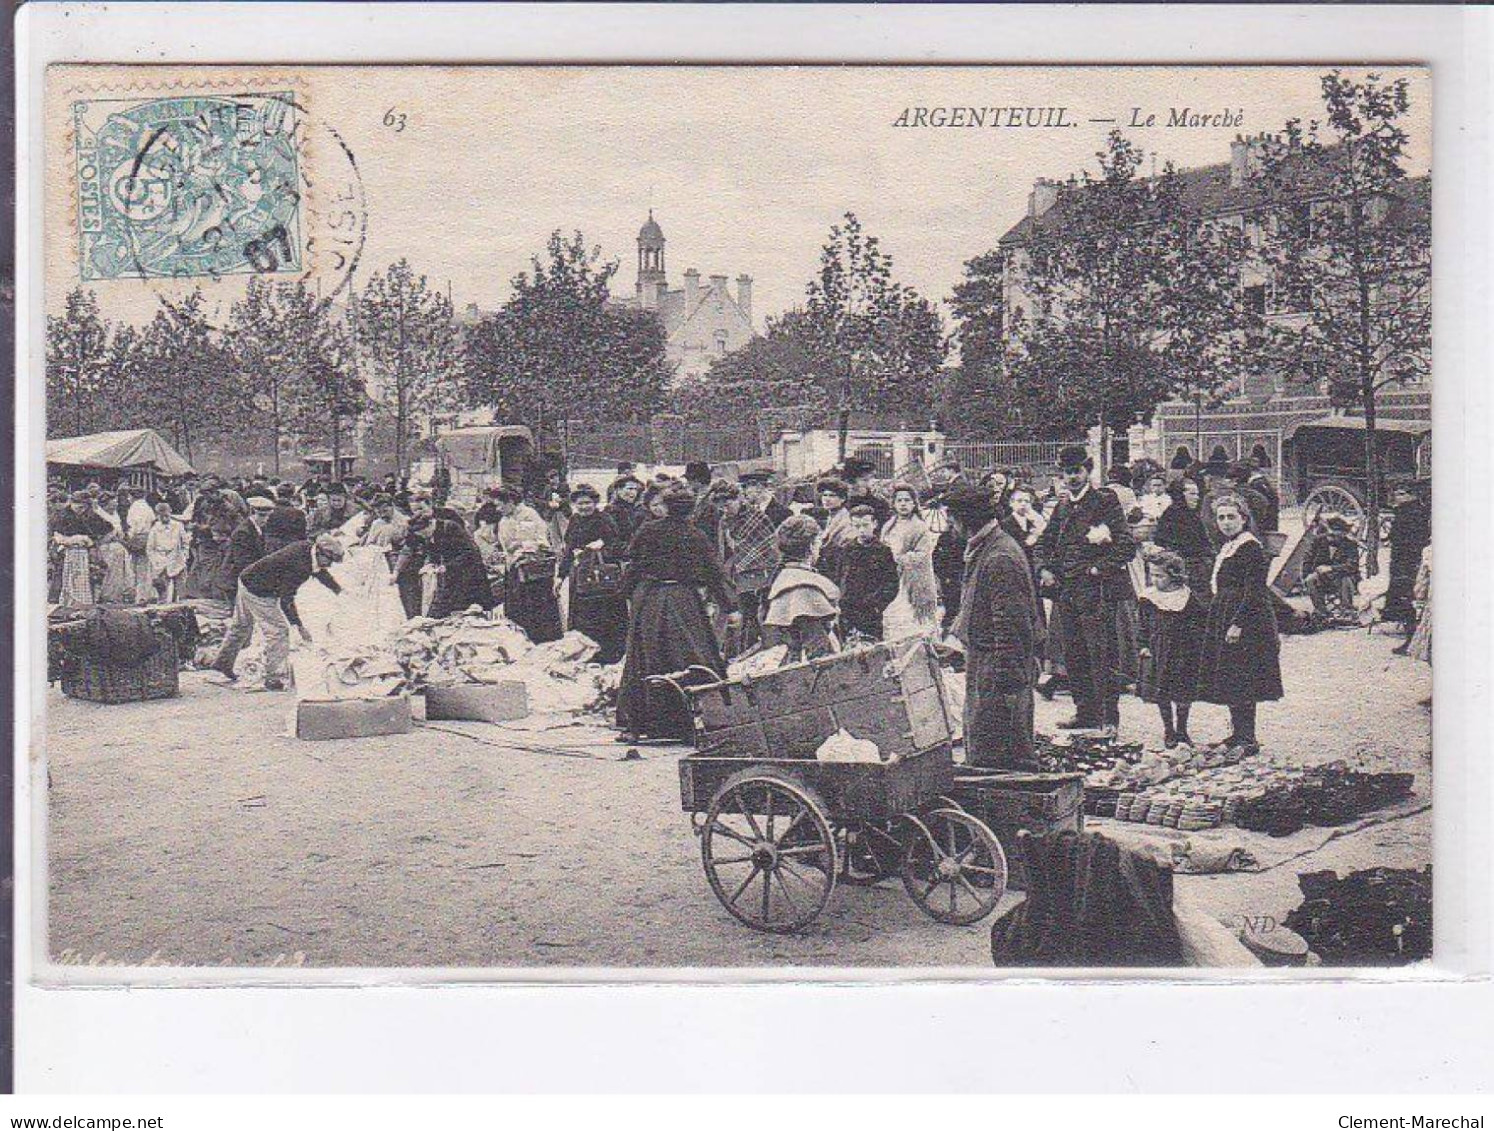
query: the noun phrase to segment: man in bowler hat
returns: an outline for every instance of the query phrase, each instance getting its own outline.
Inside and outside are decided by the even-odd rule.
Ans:
[[[1064,651],[1076,710],[1075,718],[1059,725],[1064,730],[1099,730],[1107,737],[1114,737],[1119,726],[1119,684],[1117,670],[1117,605],[1131,585],[1127,568],[1136,551],[1133,537],[1116,495],[1091,484],[1093,465],[1084,446],[1067,444],[1059,454],[1060,475],[1067,492],[1034,549],[1041,584],[1049,590],[1056,586],[1066,634]]]

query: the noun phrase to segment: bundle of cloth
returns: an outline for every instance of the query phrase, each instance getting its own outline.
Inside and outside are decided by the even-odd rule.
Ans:
[[[1149,854],[1125,847],[1100,834],[1064,832],[1037,837],[1022,835],[1017,843],[1028,877],[1026,900],[996,921],[991,932],[992,957],[997,966],[1092,967],[1174,967],[1188,964],[1173,910],[1173,879],[1171,870]]]
[[[1421,870],[1380,868],[1356,871],[1342,878],[1333,870],[1301,874],[1297,877],[1305,900],[1285,918],[1284,925],[1301,935],[1326,966],[1404,965],[1430,958],[1432,950],[1432,870],[1430,865]]]

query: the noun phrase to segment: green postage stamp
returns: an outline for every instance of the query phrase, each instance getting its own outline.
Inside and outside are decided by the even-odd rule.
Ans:
[[[80,100],[73,103],[81,276],[85,281],[133,278],[183,278],[300,272],[301,264],[300,110],[289,92],[231,95],[189,95],[161,98]]]

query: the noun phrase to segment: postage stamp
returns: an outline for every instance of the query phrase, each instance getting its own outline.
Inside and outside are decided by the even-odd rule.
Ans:
[[[83,280],[218,277],[225,275],[295,273],[302,269],[302,188],[298,140],[303,118],[290,91],[227,96],[212,94],[150,98],[80,100],[73,103],[80,266]]]

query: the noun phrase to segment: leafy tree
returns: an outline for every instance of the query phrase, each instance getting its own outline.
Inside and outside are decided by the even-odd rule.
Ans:
[[[100,409],[99,396],[108,347],[109,330],[100,313],[96,293],[77,288],[67,295],[64,314],[47,318],[47,414],[49,435],[83,435],[93,429]]]
[[[1015,251],[1021,290],[1033,309],[1011,312],[1010,350],[1005,360],[1013,379],[1034,403],[1049,406],[1048,423],[1072,427],[1098,421],[1104,434],[1150,415],[1162,400],[1195,392],[1211,394],[1235,378],[1241,334],[1251,322],[1239,284],[1244,241],[1237,227],[1193,213],[1184,198],[1181,181],[1172,165],[1152,179],[1136,176],[1145,154],[1116,130],[1098,156],[1099,176],[1087,172],[1058,189],[1058,199]]]
[[[176,446],[190,461],[194,439],[214,438],[240,428],[251,406],[247,391],[217,330],[208,318],[203,293],[196,289],[183,300],[162,299],[160,307],[139,337],[133,360],[135,395],[125,401],[138,426],[167,427]]]
[[[468,394],[473,403],[491,406],[496,420],[528,423],[538,432],[562,418],[590,421],[647,420],[662,404],[672,368],[665,358],[665,330],[655,314],[611,303],[608,284],[618,269],[617,260],[603,261],[599,248],[588,248],[580,231],[567,240],[557,230],[549,237],[543,257],[532,257],[530,270],[511,279],[512,295],[501,309],[478,324],[467,337],[463,366]]]
[[[1263,351],[1273,364],[1295,366],[1322,379],[1335,405],[1361,407],[1365,418],[1364,456],[1369,570],[1378,570],[1380,483],[1376,434],[1378,393],[1389,387],[1423,379],[1429,373],[1431,341],[1431,241],[1429,180],[1410,181],[1403,168],[1408,137],[1402,122],[1410,106],[1408,83],[1371,74],[1359,82],[1333,70],[1320,80],[1327,121],[1311,123],[1305,131],[1297,120],[1260,148],[1261,177],[1268,197],[1266,217],[1277,236],[1261,254],[1279,291],[1297,317],[1273,320]]]
[[[303,282],[276,285],[251,277],[242,300],[232,307],[225,336],[240,385],[250,397],[259,424],[269,436],[275,474],[281,474],[281,450],[285,439],[298,438],[317,445],[326,444],[337,468],[348,429],[367,409],[368,399],[348,320],[331,300],[321,298]]]
[[[452,407],[447,402],[454,393],[460,371],[460,354],[451,305],[446,296],[428,286],[426,275],[416,275],[407,260],[402,258],[383,273],[375,273],[353,306],[358,352],[367,363],[374,383],[392,414],[392,437],[397,471],[405,473],[417,418],[428,411]]]
[[[352,335],[346,320],[339,315],[329,299],[320,298],[301,281],[292,287],[275,291],[294,376],[289,386],[292,428],[302,439],[327,442],[332,460],[333,478],[339,477],[345,430],[363,414],[369,402],[364,381],[358,368]]]
[[[292,434],[301,371],[296,362],[294,344],[288,336],[288,316],[273,284],[256,276],[250,276],[242,300],[232,305],[225,334],[235,368],[245,389],[250,393],[258,422],[265,430],[273,453],[272,465],[275,475],[281,474],[281,452],[283,440]]]
[[[882,250],[878,237],[867,235],[855,214],[847,211],[841,223],[832,226],[821,252],[819,275],[808,284],[805,312],[821,364],[830,366],[839,383],[838,404],[841,455],[843,459],[850,414],[855,409],[927,415],[931,411],[934,380],[949,352],[941,320],[933,305],[913,289],[892,279],[892,257]]]

